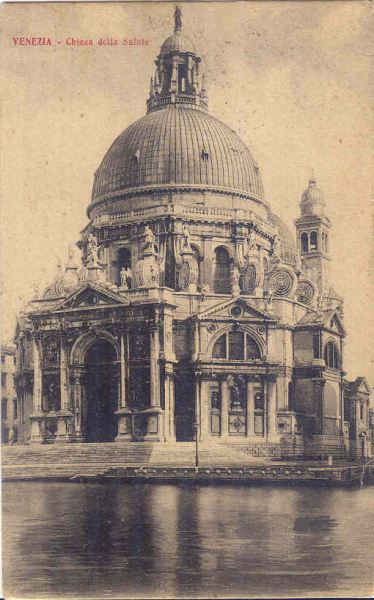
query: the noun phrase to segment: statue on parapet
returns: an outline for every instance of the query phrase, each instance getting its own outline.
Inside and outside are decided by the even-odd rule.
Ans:
[[[95,267],[97,267],[99,262],[98,255],[98,243],[95,235],[91,232],[90,232],[89,236],[88,234],[86,245],[87,243],[87,262],[88,266]]]
[[[149,249],[154,249],[155,241],[155,236],[150,226],[146,225],[144,229],[144,237],[145,239],[144,250]]]
[[[240,279],[240,274],[239,270],[236,265],[233,265],[231,269],[230,276],[231,292],[234,296],[240,293],[240,287],[239,283]]]
[[[128,267],[122,267],[121,271],[120,272],[120,286],[122,290],[127,291],[131,288],[131,282],[132,272],[130,268]]]
[[[280,257],[280,249],[281,251],[280,244],[280,238],[278,234],[277,233],[274,237],[273,242],[273,257],[278,258]]]
[[[183,227],[183,234],[182,232],[183,238],[183,248],[186,249],[190,250],[191,249],[190,242],[191,238],[189,230],[186,224]]]
[[[251,230],[248,237],[248,253],[252,253],[256,251],[257,249],[256,238],[256,234],[254,230]]]

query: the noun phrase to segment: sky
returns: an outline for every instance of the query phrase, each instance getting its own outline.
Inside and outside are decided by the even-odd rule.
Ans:
[[[183,32],[190,37],[202,59],[208,91],[210,113],[231,126],[249,147],[261,169],[267,200],[277,214],[292,228],[299,211],[299,200],[313,170],[326,199],[326,211],[333,224],[330,247],[332,257],[331,278],[336,290],[345,297],[345,323],[348,333],[345,345],[345,363],[348,376],[367,375],[373,384],[373,279],[368,276],[374,265],[372,205],[369,198],[372,187],[372,85],[369,68],[373,53],[373,12],[369,2],[198,2],[182,3]],[[34,281],[45,287],[53,277],[58,261],[66,262],[68,245],[78,240],[80,230],[87,224],[86,209],[90,199],[94,173],[113,140],[131,123],[145,114],[145,103],[156,56],[164,39],[172,33],[174,4],[162,2],[2,4],[0,60],[1,111],[1,233],[2,337],[6,341],[12,337],[16,314],[33,293]],[[148,46],[98,45],[99,38],[121,39],[134,37],[147,39]],[[22,46],[14,43],[13,37],[51,37],[52,46]],[[66,37],[94,40],[94,46],[66,46]]]

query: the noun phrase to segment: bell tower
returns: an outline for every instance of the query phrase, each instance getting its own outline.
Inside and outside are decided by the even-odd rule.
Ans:
[[[321,296],[325,296],[329,288],[329,264],[331,260],[329,253],[330,235],[331,222],[325,214],[325,202],[322,191],[317,187],[314,175],[313,174],[308,183],[308,186],[301,196],[300,207],[301,216],[295,220],[298,251],[301,257],[302,269],[304,275],[315,283],[318,287]]]
[[[174,33],[166,39],[155,62],[156,66],[155,73],[150,82],[150,94],[147,104],[147,113],[170,104],[187,104],[192,107],[196,106],[207,110],[207,100],[205,91],[204,80],[200,72],[200,65],[201,59],[197,55],[191,41],[182,32],[182,15],[181,10],[177,5],[174,15]]]

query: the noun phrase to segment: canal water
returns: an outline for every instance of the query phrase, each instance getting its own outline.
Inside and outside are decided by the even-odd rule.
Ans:
[[[246,487],[219,486],[133,485],[23,482],[3,484],[3,547],[4,593],[6,598],[131,598],[247,597],[354,596],[369,596],[373,594],[373,570],[374,488],[352,489],[256,486]]]

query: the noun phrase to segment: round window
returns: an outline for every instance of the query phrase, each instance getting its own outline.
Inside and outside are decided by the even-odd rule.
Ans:
[[[242,309],[238,306],[234,306],[231,310],[231,315],[236,318],[242,315]]]

